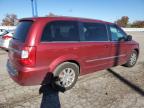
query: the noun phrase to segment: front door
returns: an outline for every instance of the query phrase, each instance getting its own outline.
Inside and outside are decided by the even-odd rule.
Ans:
[[[111,38],[111,52],[110,57],[111,55],[110,64],[111,66],[115,66],[117,65],[124,64],[126,61],[127,55],[127,51],[128,41],[126,41],[126,33],[121,29],[115,25],[109,25],[109,30]]]

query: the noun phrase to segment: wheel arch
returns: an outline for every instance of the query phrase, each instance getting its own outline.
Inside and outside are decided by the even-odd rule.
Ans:
[[[76,63],[74,64],[78,65],[79,69],[79,75],[80,73],[81,68],[80,70],[81,66],[80,68],[80,60],[79,62],[78,57],[73,55],[74,56],[70,55],[72,56],[66,55],[68,56],[63,56],[56,59],[49,65],[49,71],[52,72],[54,71],[56,67],[62,63],[67,62]]]
[[[133,49],[136,51],[139,56],[139,49],[137,48]]]

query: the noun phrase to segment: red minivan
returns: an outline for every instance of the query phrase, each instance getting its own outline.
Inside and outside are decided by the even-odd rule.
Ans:
[[[42,84],[46,84],[50,78],[47,76],[52,76],[58,79],[53,82],[57,85],[67,90],[71,89],[75,84],[77,80],[79,75],[82,75],[109,68],[114,66],[121,65],[128,67],[133,67],[136,63],[139,53],[139,44],[133,40],[132,41],[132,36],[128,35],[119,27],[115,24],[99,20],[87,19],[82,18],[64,17],[39,17],[37,18],[25,18],[20,20],[15,32],[14,36],[10,43],[10,49],[8,54],[9,56],[7,64],[7,69],[12,79],[21,85],[27,86],[32,85]]]

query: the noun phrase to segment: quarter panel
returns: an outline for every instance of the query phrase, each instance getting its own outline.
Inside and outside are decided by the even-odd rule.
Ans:
[[[40,43],[37,47],[36,64],[36,65],[40,67],[43,66],[48,67],[48,70],[45,71],[49,72],[47,71],[52,72],[54,70],[57,65],[65,61],[72,60],[73,60],[77,61],[80,65],[82,68],[83,64],[81,61],[82,55],[81,57],[82,53],[82,51],[81,53],[80,47],[77,42],[71,42],[65,43],[59,42],[53,43],[55,42],[42,42],[44,43]]]

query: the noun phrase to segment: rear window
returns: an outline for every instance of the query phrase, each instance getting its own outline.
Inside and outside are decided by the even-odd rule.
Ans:
[[[41,40],[42,42],[46,42],[59,41],[79,41],[79,35],[77,22],[73,21],[56,21],[54,22],[48,23],[44,29]]]
[[[14,39],[16,39],[22,42],[25,42],[28,32],[33,22],[34,21],[21,21],[23,22],[19,22],[19,23],[14,34]]]

